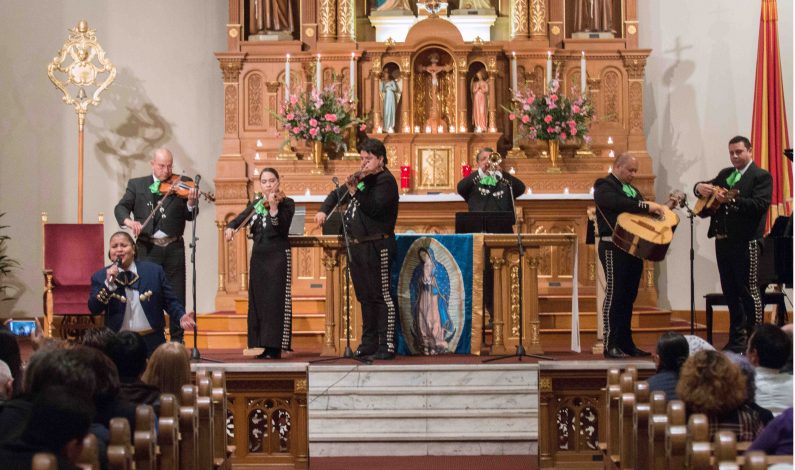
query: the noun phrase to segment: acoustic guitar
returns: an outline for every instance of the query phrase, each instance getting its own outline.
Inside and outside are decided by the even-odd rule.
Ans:
[[[717,200],[718,195],[723,195],[730,200],[734,199],[739,193],[739,189],[727,189],[719,187],[714,187],[713,193],[708,197],[699,197],[694,207],[693,212],[696,215],[702,218],[706,218],[715,215],[719,209],[723,204]]]
[[[614,244],[628,253],[639,258],[654,261],[660,261],[665,258],[675,230],[680,220],[677,214],[670,209],[675,206],[681,204],[684,199],[684,194],[680,191],[676,191],[669,195],[669,199],[663,207],[665,213],[660,217],[649,214],[622,213],[618,216],[616,225],[612,236]]]

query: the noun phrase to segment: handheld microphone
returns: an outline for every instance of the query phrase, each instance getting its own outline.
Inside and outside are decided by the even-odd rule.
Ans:
[[[195,182],[196,187],[198,187],[201,180],[201,175],[197,174],[194,180]]]
[[[686,207],[687,205],[687,193],[683,192],[681,197],[679,201],[679,207],[682,208]]]
[[[120,269],[122,269],[122,257],[118,255],[115,261],[116,266]]]
[[[340,187],[339,186],[339,180],[337,176],[333,176],[332,179],[332,181],[336,188]]]

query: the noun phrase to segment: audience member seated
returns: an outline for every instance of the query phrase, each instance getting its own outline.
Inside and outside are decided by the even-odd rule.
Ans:
[[[190,360],[189,354],[184,345],[174,342],[168,342],[157,347],[150,358],[147,367],[142,376],[142,382],[157,387],[162,394],[174,394],[179,400],[182,386],[191,383]]]
[[[747,395],[746,404],[751,408],[757,412],[764,425],[767,425],[774,417],[771,411],[758,405],[756,401],[756,387],[755,382],[756,372],[754,367],[746,357],[740,354],[725,351],[724,353],[733,363],[739,367],[746,379]]]
[[[685,403],[688,414],[702,413],[708,416],[711,441],[718,431],[733,431],[739,441],[753,441],[764,426],[758,412],[747,406],[747,388],[746,379],[739,367],[734,364],[721,352],[702,350],[691,356],[684,364],[680,372],[680,378],[677,388],[678,397]]]
[[[143,404],[154,405],[159,400],[160,391],[156,386],[144,383],[140,378],[147,366],[147,350],[145,342],[137,333],[129,331],[122,331],[115,335],[108,345],[108,355],[117,367],[120,381],[120,397],[137,405]]]
[[[748,451],[760,450],[769,455],[793,455],[793,408],[788,408],[777,417],[770,422],[753,442]]]
[[[0,329],[0,360],[4,361],[9,366],[14,381],[13,396],[20,394],[22,390],[23,380],[22,381],[21,358],[20,351],[16,336],[9,331],[4,329]]]
[[[657,367],[657,373],[647,380],[650,392],[659,391],[665,392],[667,400],[673,400],[678,399],[676,388],[679,378],[680,369],[689,356],[689,346],[685,337],[679,333],[671,332],[666,332],[658,338],[654,360]]]
[[[126,418],[130,425],[131,429],[135,429],[135,405],[125,400],[120,397],[120,382],[116,367],[107,355],[94,348],[85,348],[87,352],[85,360],[94,371],[96,378],[96,387],[93,399],[96,410],[94,422],[108,428],[112,418],[119,417]]]
[[[715,350],[715,347],[701,337],[694,335],[684,335],[684,336],[688,343],[689,349],[689,353],[691,356],[699,351],[704,350]]]
[[[784,367],[782,367],[781,372],[786,373],[793,374],[793,350],[789,350],[788,359]],[[790,341],[790,344],[793,344],[793,323],[789,323],[782,326],[781,328],[787,335]]]
[[[12,398],[13,392],[13,387],[14,379],[12,375],[11,371],[9,367],[4,361],[0,360],[0,405],[8,400]]]
[[[778,415],[785,409],[793,406],[793,378],[791,374],[781,373],[780,369],[784,367],[791,353],[791,345],[788,335],[777,326],[769,323],[758,324],[749,340],[746,353],[749,360],[756,368],[756,385],[757,395],[756,400],[759,405],[770,410],[774,415]]]
[[[93,407],[82,391],[60,386],[50,386],[37,395],[32,402],[32,410],[29,419],[23,428],[20,436],[0,446],[0,460],[3,470],[31,470],[32,458],[37,452],[47,452],[56,455],[59,469],[77,469],[76,463],[82,451],[84,437],[88,434],[93,412]]]
[[[104,327],[88,329],[78,338],[77,342],[81,345],[94,348],[104,353],[107,352],[108,345],[113,338],[115,337],[116,333],[108,327],[102,326]]]

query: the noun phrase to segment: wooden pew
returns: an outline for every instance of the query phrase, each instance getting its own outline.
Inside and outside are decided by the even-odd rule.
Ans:
[[[227,412],[227,400],[225,371],[221,370],[214,370],[211,378],[212,382],[213,424],[214,435],[213,442],[213,461],[215,468],[226,470],[231,467],[231,456],[232,452],[227,444],[227,432],[226,428]]]
[[[156,447],[157,437],[157,433],[155,425],[155,416],[153,408],[149,405],[139,405],[136,409],[136,428],[133,435],[135,470],[157,470]]]
[[[633,432],[633,415],[636,402],[634,387],[637,375],[637,371],[633,373],[630,368],[620,376],[620,384],[621,394],[619,410],[619,468],[627,470],[633,470],[635,467],[634,455],[636,444],[635,436]]]
[[[648,383],[645,381],[640,381],[635,384],[635,397],[636,401],[633,416],[633,433],[635,437],[636,445],[633,458],[635,463],[635,468],[641,470],[645,470],[649,468],[649,421],[651,412],[650,395]]]
[[[679,400],[673,400],[668,403],[667,413],[668,415],[668,421],[665,434],[666,466],[667,470],[683,470],[685,463],[687,432],[685,406],[683,402]]]
[[[196,399],[198,414],[198,463],[197,468],[200,470],[213,470],[213,454],[214,448],[213,439],[214,437],[213,422],[212,390],[210,377],[206,373],[201,375],[197,373],[196,380],[198,394]]]
[[[157,442],[159,451],[157,457],[158,468],[161,470],[179,470],[179,409],[175,395],[170,394],[162,394],[160,397],[160,414],[158,420],[158,427]]]
[[[619,432],[618,425],[619,421],[618,417],[619,403],[621,391],[620,386],[620,376],[621,374],[619,369],[609,369],[607,372],[607,379],[604,398],[605,408],[606,436],[604,450],[604,468],[609,469],[613,467],[613,456],[619,454]]]
[[[39,452],[41,453],[35,453],[32,459],[31,468],[33,470],[58,470],[58,466],[56,456],[50,453]]]
[[[196,404],[197,392],[195,385],[183,385],[180,397],[179,420],[180,442],[179,440],[180,468],[191,469],[196,469],[198,464],[198,412]]]
[[[133,467],[133,452],[131,442],[131,435],[129,423],[126,418],[111,418],[110,425],[110,438],[108,448],[108,470],[131,470]]]
[[[739,470],[740,466],[737,462],[737,445],[735,433],[728,431],[720,431],[715,434],[714,441],[714,460],[718,470]]]
[[[766,470],[768,467],[767,455],[761,451],[749,451],[744,454],[744,465],[742,466],[743,470]]]
[[[98,444],[96,436],[89,432],[83,440],[83,448],[76,464],[84,470],[100,470]]]
[[[668,421],[666,396],[664,392],[660,391],[656,391],[651,394],[650,403],[650,415],[648,426],[648,468],[655,470],[664,470],[666,467],[665,450],[665,434]]]
[[[702,414],[692,414],[688,420],[688,427],[686,462],[688,470],[711,470],[712,466],[711,459],[712,455],[712,446],[709,439],[709,424],[706,416]]]

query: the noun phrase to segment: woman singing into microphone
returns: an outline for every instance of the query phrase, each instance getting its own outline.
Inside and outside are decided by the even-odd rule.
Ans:
[[[231,240],[238,229],[247,224],[254,240],[250,264],[248,316],[248,348],[264,348],[263,353],[256,358],[265,359],[279,359],[283,350],[291,350],[292,313],[291,288],[291,256],[288,238],[290,225],[295,211],[294,201],[286,197],[279,189],[279,174],[274,168],[266,168],[261,171],[260,182],[262,197],[257,198],[230,223],[225,231],[225,237],[227,241]]]

